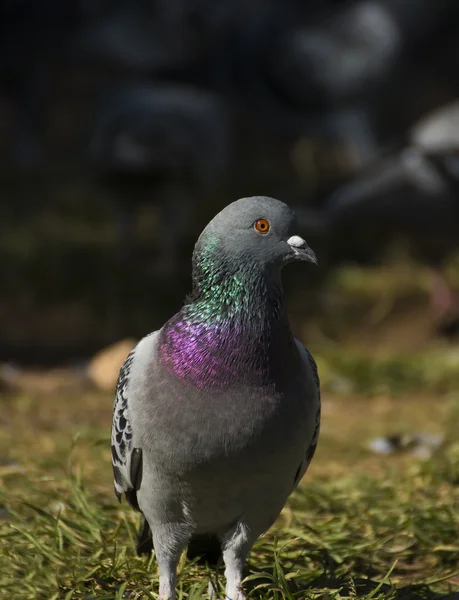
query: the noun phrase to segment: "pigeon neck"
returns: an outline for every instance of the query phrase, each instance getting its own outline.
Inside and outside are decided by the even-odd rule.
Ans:
[[[193,386],[204,389],[223,389],[237,382],[262,386],[278,380],[290,356],[295,353],[293,340],[284,306],[280,277],[257,269],[253,265],[243,270],[237,270],[225,276],[220,274],[218,279],[209,277],[196,284],[189,302],[163,328],[160,340],[160,354],[163,364],[177,376],[189,381]]]
[[[253,311],[253,303],[264,304],[268,308],[277,313],[283,310],[283,297],[280,269],[261,264],[255,260],[244,256],[236,259],[231,251],[229,256],[216,239],[212,237],[204,243],[197,243],[193,257],[193,288],[189,304],[199,306],[203,311],[204,315],[211,313],[214,317],[224,315],[228,317],[242,316],[244,311],[250,315]]]
[[[272,320],[279,321],[287,317],[284,307],[282,283],[280,276],[280,272],[263,269],[259,265],[253,264],[242,268],[229,271],[216,273],[214,277],[207,277],[200,280],[195,280],[192,294],[189,299],[189,308],[197,319],[209,320],[243,321],[247,326],[258,321],[268,322]]]

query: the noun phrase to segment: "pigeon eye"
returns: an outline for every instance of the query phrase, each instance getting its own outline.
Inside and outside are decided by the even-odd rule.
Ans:
[[[260,233],[265,233],[269,232],[270,228],[270,224],[268,220],[263,218],[262,219],[258,219],[254,224],[254,228]]]

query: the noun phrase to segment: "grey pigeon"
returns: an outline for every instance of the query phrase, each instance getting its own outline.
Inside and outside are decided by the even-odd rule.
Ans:
[[[128,357],[121,370],[116,393],[112,432],[112,451],[116,496],[125,494],[130,505],[144,515],[137,551],[146,553],[154,547],[160,575],[159,599],[175,599],[176,567],[182,551],[188,545],[188,555],[213,563],[221,554],[225,565],[226,597],[235,600],[246,598],[241,588],[245,560],[255,540],[272,525],[289,496],[303,476],[314,454],[319,434],[320,396],[317,367],[310,353],[292,335],[283,298],[280,269],[287,263],[298,260],[316,263],[315,254],[297,234],[298,226],[294,213],[286,204],[268,197],[243,198],[227,206],[208,225],[199,238],[193,253],[193,290],[182,309],[159,330],[143,338]]]

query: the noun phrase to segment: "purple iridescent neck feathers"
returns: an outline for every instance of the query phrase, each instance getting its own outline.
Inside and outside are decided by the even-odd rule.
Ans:
[[[222,253],[215,238],[209,237],[202,246],[197,245],[193,258],[193,291],[189,301],[162,329],[159,342],[159,357],[165,368],[173,375],[200,389],[222,391],[235,384],[264,385],[279,378],[283,363],[293,351],[294,343],[284,308],[280,274],[266,270],[262,265],[248,260],[241,264]]]

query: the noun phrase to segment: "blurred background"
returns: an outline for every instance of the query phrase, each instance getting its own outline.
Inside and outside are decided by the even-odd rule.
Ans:
[[[459,248],[459,3],[455,0],[77,0],[68,4],[56,0],[0,0],[0,361],[6,386],[18,367],[83,366],[98,350],[123,339],[134,340],[161,325],[180,306],[190,287],[190,260],[193,243],[208,220],[226,204],[240,197],[259,194],[277,197],[293,206],[299,215],[302,233],[319,256],[319,270],[286,270],[286,289],[296,333],[313,348],[332,352],[343,346],[374,352],[404,352],[454,341],[459,315],[459,272],[455,258]]]

